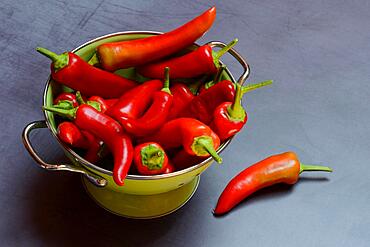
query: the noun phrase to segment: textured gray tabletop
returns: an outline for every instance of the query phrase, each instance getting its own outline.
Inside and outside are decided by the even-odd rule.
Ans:
[[[323,1],[319,0],[309,1],[202,1],[20,1],[2,0],[0,8],[0,75],[1,142],[0,151],[0,241],[2,246],[67,246],[88,244],[94,246],[357,246],[369,246],[370,242],[370,176],[369,172],[370,130],[370,28],[370,1]],[[229,41],[236,37],[240,40],[235,48],[246,57],[252,68],[249,82],[274,79],[273,86],[250,93],[244,97],[244,104],[249,114],[248,124],[223,153],[224,165],[210,167],[201,177],[200,186],[191,201],[178,211],[168,216],[152,220],[130,220],[110,214],[95,204],[85,192],[78,175],[63,172],[53,173],[38,169],[24,148],[20,138],[23,127],[31,121],[42,119],[41,104],[43,88],[49,72],[49,61],[35,52],[35,47],[41,45],[57,52],[63,52],[101,35],[119,31],[134,30],[168,31],[191,19],[214,4],[218,9],[217,18],[212,28],[198,43],[214,40]],[[332,174],[306,173],[295,186],[277,186],[260,192],[251,197],[225,217],[215,218],[211,212],[221,191],[229,180],[245,167],[267,156],[289,150],[295,151],[303,162],[331,166],[336,171]],[[46,160],[61,161],[66,159],[56,142],[47,130],[41,130],[31,137]],[[228,56],[225,61],[236,76],[242,71]]]

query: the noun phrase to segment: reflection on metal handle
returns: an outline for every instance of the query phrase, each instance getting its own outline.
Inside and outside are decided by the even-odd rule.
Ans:
[[[56,171],[67,171],[74,172],[82,174],[91,182],[95,185],[99,187],[103,187],[107,185],[107,180],[96,175],[91,174],[87,172],[84,168],[65,164],[51,164],[47,163],[42,159],[40,157],[36,152],[33,147],[30,141],[29,135],[32,130],[40,128],[47,128],[46,121],[42,120],[41,121],[37,121],[29,123],[24,129],[22,135],[23,142],[27,150],[35,161],[37,162],[40,167],[47,170]]]
[[[238,82],[241,85],[243,85],[250,73],[250,68],[248,64],[244,58],[237,52],[233,49],[233,48],[227,51],[243,66],[244,70],[243,74],[239,77]],[[223,48],[227,46],[225,43],[217,41],[212,41],[206,44],[212,47],[216,47]]]

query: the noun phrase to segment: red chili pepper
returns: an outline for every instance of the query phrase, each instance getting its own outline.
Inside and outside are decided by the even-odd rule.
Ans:
[[[77,101],[76,96],[72,93],[63,92],[56,97],[53,102],[54,105],[57,105],[66,101],[71,102],[72,107],[77,107],[79,105]]]
[[[198,94],[201,94],[208,90],[209,88],[213,86],[217,83],[221,81],[221,79],[222,75],[226,68],[226,67],[223,63],[218,69],[216,74],[214,75],[213,80],[207,82],[202,84],[198,91]]]
[[[192,78],[206,74],[212,74],[216,73],[220,65],[219,62],[219,58],[224,54],[236,44],[238,40],[236,38],[228,45],[217,52],[213,51],[211,46],[207,45],[201,46],[196,50],[179,57],[176,57],[148,64],[142,66],[137,68],[137,72],[141,75],[150,78],[160,78],[163,73],[163,69],[166,67],[170,68],[171,72],[170,79],[183,78]]]
[[[90,132],[83,130],[81,130],[82,133],[86,139],[89,144],[89,146],[87,149],[87,151],[84,156],[84,159],[92,163],[96,163],[100,158],[99,153],[102,147],[101,142],[101,141],[92,134]]]
[[[155,91],[159,91],[163,86],[163,82],[159,80],[150,80],[130,90],[121,96],[118,101],[111,107],[107,110],[106,114],[119,121],[122,118],[136,118],[140,117],[150,104],[152,99],[152,95]]]
[[[126,118],[122,117],[118,120],[126,131],[131,134],[137,137],[143,136],[151,134],[160,128],[165,122],[168,116],[172,103],[173,97],[169,88],[169,70],[167,67],[165,70],[165,81],[162,90],[152,93],[152,103],[143,115],[139,118]]]
[[[249,91],[268,85],[272,84],[272,81],[266,81],[258,84],[253,84],[243,87],[239,84],[235,84],[236,88],[235,98],[233,102],[225,102],[221,104],[214,110],[213,114],[213,118],[212,122],[210,126],[217,134],[220,138],[221,142],[225,141],[225,140],[234,135],[241,130],[247,121],[247,114],[242,106],[241,101],[243,94]]]
[[[112,107],[117,103],[119,99],[117,98],[113,98],[115,99],[105,99],[105,102],[107,106],[107,110],[108,109]]]
[[[218,163],[222,163],[222,158],[218,155],[216,151],[220,144],[220,140],[216,133],[213,132],[208,126],[197,120],[192,118],[178,118],[165,123],[157,133],[151,136],[144,137],[142,141],[153,141],[158,143],[166,150],[182,146],[185,151],[190,154],[198,156],[207,157],[211,155]]]
[[[216,215],[224,214],[228,212],[239,203],[247,197],[258,190],[278,183],[295,184],[299,178],[299,174],[305,171],[325,171],[329,172],[333,171],[330,167],[306,165],[300,163],[295,153],[291,152],[286,152],[284,153],[271,156],[245,169],[230,181],[222,193],[219,199],[216,207],[214,211]]]
[[[86,104],[83,104],[78,107],[70,110],[60,109],[53,107],[44,106],[43,109],[69,118],[74,119],[74,123],[82,130],[88,131],[100,139],[106,144],[113,154],[114,159],[113,180],[119,185],[123,185],[132,161],[133,155],[133,148],[131,140],[127,134],[123,131],[121,126],[118,122],[106,115],[101,113],[91,106]]]
[[[197,119],[201,121],[206,124],[210,124],[213,118],[213,113],[217,107],[221,104],[225,102],[233,102],[235,97],[235,84],[227,79],[217,83],[206,90],[202,93],[196,96],[190,103],[177,117],[192,117]],[[248,85],[242,87],[242,92],[245,93],[266,85],[272,84],[272,81],[266,81],[261,83]]]
[[[73,147],[86,149],[89,145],[81,132],[77,126],[71,122],[66,121],[61,123],[58,126],[57,134],[60,140],[61,140],[65,143]]]
[[[171,120],[176,118],[179,113],[184,110],[187,105],[192,101],[195,96],[185,84],[179,82],[173,84],[170,89],[173,96],[173,100],[171,108],[167,118],[167,120]]]
[[[198,164],[204,160],[206,158],[188,154],[185,150],[182,149],[176,153],[172,158],[171,160],[174,165],[176,168],[176,170],[182,170],[192,166]]]
[[[136,40],[123,41],[119,42],[107,43],[98,46],[97,51],[97,55],[92,58],[90,62],[94,64],[98,60],[101,66],[106,70],[113,71],[122,68],[127,68],[136,66],[156,60],[175,53],[191,45],[207,31],[211,27],[216,16],[216,8],[212,7],[199,16],[180,27],[170,32],[163,34]],[[163,74],[163,68],[160,72]]]
[[[196,118],[206,124],[210,124],[213,117],[213,113],[217,106],[224,102],[232,102],[235,96],[234,83],[227,80],[223,80],[210,88],[202,94],[196,96],[187,106],[183,111],[178,114],[178,117]]]
[[[58,55],[44,48],[38,47],[37,51],[48,57],[53,61],[51,65],[51,76],[54,80],[82,93],[89,96],[98,95],[105,98],[115,98],[120,97],[123,93],[137,85],[135,82],[112,73],[102,70],[91,65],[86,62],[74,53],[68,52]]]
[[[58,137],[64,142],[68,144],[73,147],[86,149],[87,151],[84,157],[88,162],[94,163],[98,161],[99,159],[98,153],[101,146],[99,140],[93,135],[87,131],[80,131],[76,125],[71,122],[63,122],[58,125]]]
[[[141,175],[154,175],[161,174],[165,173],[168,168],[168,158],[164,150],[158,143],[152,142],[148,142],[139,145],[135,147],[134,152],[134,158],[133,160],[137,170]]]

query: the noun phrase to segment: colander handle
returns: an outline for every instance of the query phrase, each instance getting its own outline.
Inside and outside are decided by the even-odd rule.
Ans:
[[[239,78],[237,82],[241,85],[243,85],[250,73],[250,69],[249,65],[246,61],[237,51],[232,48],[228,50],[228,54],[229,52],[242,66],[244,70],[242,74]],[[225,43],[218,41],[211,41],[206,44],[212,47],[216,47],[223,48],[227,46]]]
[[[39,121],[35,121],[28,124],[24,129],[22,135],[22,139],[25,147],[31,156],[38,164],[41,168],[52,171],[67,171],[74,172],[82,174],[91,182],[95,185],[99,187],[105,187],[107,184],[107,180],[89,172],[85,169],[81,167],[76,166],[67,164],[50,164],[44,161],[37,153],[31,143],[29,136],[32,130],[37,129],[43,128],[47,128],[46,121],[41,120]]]

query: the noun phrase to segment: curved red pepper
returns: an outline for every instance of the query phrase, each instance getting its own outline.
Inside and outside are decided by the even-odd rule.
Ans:
[[[101,141],[92,134],[90,132],[83,130],[81,130],[82,133],[85,138],[89,144],[89,146],[83,158],[92,163],[96,163],[100,158],[99,153],[102,147],[101,142]]]
[[[64,101],[70,101],[73,107],[77,107],[79,105],[77,101],[76,96],[72,93],[63,92],[56,97],[53,102],[54,105],[57,105]]]
[[[137,85],[135,82],[117,75],[92,66],[75,54],[70,52],[59,55],[52,52],[44,48],[38,47],[37,51],[48,57],[53,61],[51,65],[51,76],[54,80],[82,93],[82,94],[90,96],[97,95],[106,98],[115,98],[119,97],[124,93]]]
[[[179,113],[184,110],[193,99],[195,96],[185,84],[177,82],[172,85],[170,89],[173,96],[173,100],[171,108],[167,118],[167,120],[171,120],[176,118]]]
[[[122,117],[118,120],[126,131],[131,134],[137,137],[148,135],[159,129],[163,125],[166,120],[170,110],[172,103],[173,97],[169,88],[169,71],[166,67],[165,74],[165,80],[164,85],[161,91],[154,92],[152,95],[152,103],[143,115],[139,118],[126,117]]]
[[[63,122],[58,125],[57,134],[60,140],[69,145],[73,147],[79,148],[83,148],[87,149],[89,147],[89,143],[86,140],[81,132],[76,125],[71,122],[67,121]]]
[[[208,126],[197,120],[192,118],[178,118],[165,123],[157,133],[151,136],[145,137],[140,141],[153,141],[159,143],[165,150],[182,146],[185,151],[190,154],[198,156],[207,157],[211,155],[218,163],[222,163],[222,158],[218,155],[216,151],[220,144],[220,140],[216,133],[213,132]]]
[[[258,190],[278,183],[295,184],[298,180],[300,173],[304,171],[325,171],[329,172],[333,171],[330,167],[306,165],[300,163],[295,153],[291,152],[286,152],[284,153],[271,156],[247,168],[237,175],[229,182],[219,198],[215,209],[214,210],[214,214],[219,215],[224,214],[228,212],[239,203],[247,197]]]
[[[118,122],[106,115],[99,112],[91,106],[86,104],[82,104],[77,108],[71,110],[67,110],[44,106],[43,109],[67,117],[74,119],[74,123],[82,130],[88,131],[100,139],[106,144],[113,154],[114,160],[113,178],[117,185],[123,185],[133,158],[133,146],[130,137],[123,131],[121,126]]]
[[[87,151],[84,157],[88,162],[94,163],[98,161],[99,159],[98,153],[101,147],[100,142],[96,137],[87,131],[80,131],[76,125],[71,122],[63,122],[58,125],[58,131],[57,133],[59,138],[64,142],[73,147],[86,149]]]
[[[151,134],[157,130],[163,125],[167,118],[172,102],[172,95],[166,92],[160,91],[154,93],[152,97],[153,97],[153,102],[150,107],[143,116],[137,119],[133,118],[123,118],[119,119],[119,121],[126,131],[134,136],[139,137]]]
[[[127,68],[136,66],[156,60],[177,52],[191,45],[207,31],[211,27],[216,16],[216,8],[212,7],[199,16],[180,27],[170,32],[142,39],[108,43],[98,46],[97,51],[97,57],[93,58],[98,59],[101,66],[106,70],[113,71],[122,68]],[[163,68],[161,71],[163,76]]]
[[[155,91],[159,91],[163,86],[163,82],[159,80],[150,80],[130,90],[121,96],[118,101],[111,107],[107,110],[106,114],[119,121],[122,118],[136,118],[140,117],[150,104],[152,100],[152,95]]]
[[[200,76],[206,74],[212,74],[216,73],[219,67],[219,58],[230,49],[237,43],[237,39],[236,39],[228,45],[217,52],[212,51],[212,47],[208,45],[204,45],[193,51],[188,53],[182,56],[160,61],[145,65],[137,68],[138,73],[146,77],[151,78],[159,78],[163,75],[163,71],[165,67],[169,67],[171,71],[170,77],[171,79],[182,78],[192,78]]]
[[[165,173],[168,169],[168,158],[164,150],[158,143],[152,142],[148,142],[139,145],[134,148],[134,156],[133,160],[137,171],[142,175],[154,175],[161,174]]]

